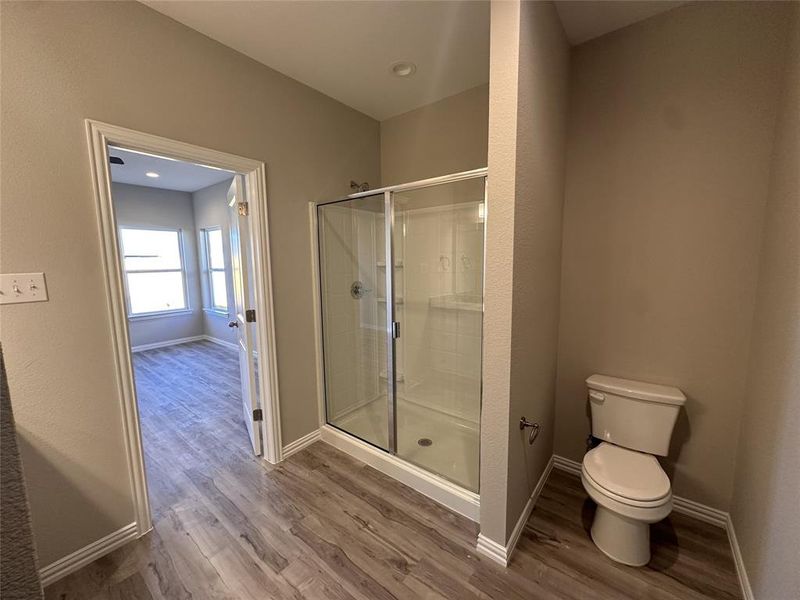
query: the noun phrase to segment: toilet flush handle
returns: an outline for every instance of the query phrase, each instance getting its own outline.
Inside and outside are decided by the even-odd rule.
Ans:
[[[596,402],[602,402],[606,399],[603,393],[592,390],[590,391],[589,392],[589,399]]]

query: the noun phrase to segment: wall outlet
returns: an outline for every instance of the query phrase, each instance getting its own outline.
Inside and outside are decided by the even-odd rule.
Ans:
[[[44,273],[21,273],[19,274],[0,274],[0,304],[6,304],[47,301],[48,299],[47,291],[45,282]]]

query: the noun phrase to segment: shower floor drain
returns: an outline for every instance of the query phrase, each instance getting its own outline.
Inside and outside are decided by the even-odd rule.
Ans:
[[[426,438],[420,438],[418,441],[418,445],[423,447],[427,447],[432,445],[433,443],[432,439]]]

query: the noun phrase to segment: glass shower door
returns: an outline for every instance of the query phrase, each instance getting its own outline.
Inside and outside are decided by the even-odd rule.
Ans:
[[[388,198],[384,193],[321,205],[317,209],[326,412],[328,423],[381,449],[394,452],[394,397],[393,340],[387,323],[393,313],[391,282],[385,272],[387,251],[386,236]]]
[[[481,371],[485,198],[485,178],[480,177],[394,193],[395,232],[394,237],[398,320],[403,333],[397,341],[398,368],[396,412],[398,456],[473,491],[478,492],[481,389]]]

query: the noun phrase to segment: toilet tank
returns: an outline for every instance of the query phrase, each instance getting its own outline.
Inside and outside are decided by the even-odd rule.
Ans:
[[[595,374],[586,380],[589,391],[593,436],[599,439],[616,445],[651,454],[663,456],[667,456],[672,433],[680,408],[686,402],[686,397],[678,388],[635,381]]]

